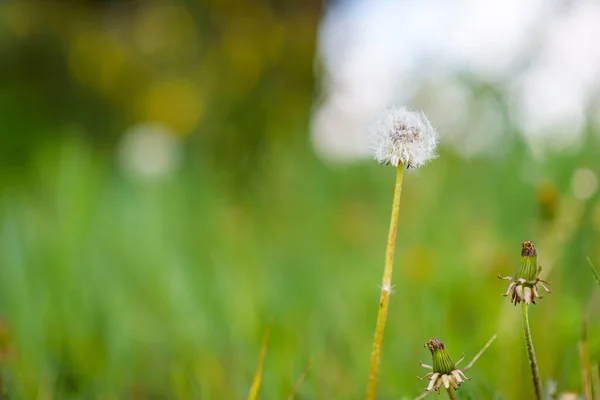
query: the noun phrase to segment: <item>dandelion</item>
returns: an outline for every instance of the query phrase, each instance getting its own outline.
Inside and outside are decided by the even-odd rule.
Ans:
[[[390,164],[394,166],[405,165],[409,168],[418,168],[437,156],[435,152],[439,135],[422,112],[414,112],[404,107],[400,108],[392,107],[384,116],[376,121],[369,130],[369,136],[374,153],[374,159],[381,164]]]
[[[537,264],[537,252],[532,242],[522,242],[521,262],[519,271],[516,278],[508,276],[504,277],[498,275],[499,279],[507,280],[511,281],[507,291],[504,296],[511,296],[511,302],[515,305],[523,301],[526,305],[533,304],[537,304],[536,300],[543,297],[539,294],[538,285],[542,287],[547,293],[551,292],[546,285],[550,285],[550,282],[540,279],[540,275],[542,270],[541,266]]]
[[[443,342],[436,338],[432,338],[425,345],[431,352],[433,362],[433,366],[420,363],[424,368],[433,370],[420,379],[420,380],[429,379],[429,384],[426,391],[438,390],[443,386],[448,390],[452,387],[455,391],[464,381],[471,379],[465,376],[463,372],[456,367],[465,358],[464,354],[455,364],[451,359],[447,351]],[[454,398],[453,394],[450,393],[450,397]]]
[[[550,291],[547,286],[551,283],[539,278],[542,268],[537,262],[537,252],[532,242],[527,241],[522,243],[521,258],[520,268],[516,278],[497,276],[501,279],[510,280],[511,282],[507,291],[503,296],[510,296],[513,304],[517,304],[522,302],[522,310],[524,337],[530,365],[535,394],[537,400],[542,400],[542,387],[540,375],[532,339],[528,315],[528,306],[531,304],[537,304],[536,299],[541,298],[538,289],[538,285],[542,287],[550,294]]]
[[[397,170],[390,225],[388,237],[384,270],[375,332],[373,341],[366,399],[372,400],[376,398],[377,383],[382,343],[390,296],[393,288],[391,283],[394,252],[404,168],[416,168],[423,165],[435,157],[435,150],[437,142],[437,133],[422,113],[417,113],[404,108],[390,108],[388,113],[378,120],[371,128],[369,134],[374,152],[374,158],[381,164],[392,164]]]
[[[433,391],[438,391],[443,385],[450,399],[455,399],[452,389],[457,390],[460,384],[470,379],[465,376],[464,372],[468,371],[496,339],[498,335],[494,334],[491,338],[473,358],[462,370],[457,368],[459,363],[463,361],[465,357],[464,352],[462,357],[455,363],[453,363],[443,343],[437,338],[430,339],[425,345],[430,350],[432,357],[433,365],[428,365],[420,362],[421,366],[432,371],[421,377],[416,377],[421,380],[429,379],[429,383],[424,393],[423,393],[414,400],[420,400],[424,398]]]

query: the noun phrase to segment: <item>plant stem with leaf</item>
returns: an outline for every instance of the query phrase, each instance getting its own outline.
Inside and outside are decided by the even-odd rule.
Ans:
[[[391,290],[391,283],[393,267],[393,261],[397,228],[403,177],[404,167],[403,163],[399,163],[397,169],[397,174],[394,193],[390,226],[387,243],[386,255],[379,306],[370,362],[370,366],[367,390],[367,400],[374,400],[376,396],[381,350]]]

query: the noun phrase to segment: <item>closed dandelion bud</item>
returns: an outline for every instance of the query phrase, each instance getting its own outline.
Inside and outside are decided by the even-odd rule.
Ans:
[[[536,300],[543,297],[539,295],[538,287],[540,286],[549,293],[551,293],[547,286],[550,282],[540,279],[542,268],[537,262],[537,252],[532,242],[527,241],[522,243],[521,257],[520,266],[516,278],[508,276],[504,277],[497,275],[501,279],[511,281],[507,291],[503,296],[510,296],[512,303],[516,305],[524,301],[527,305],[532,304],[537,304]]]
[[[468,379],[461,370],[457,369],[457,365],[464,359],[464,356],[455,364],[452,360],[443,342],[436,338],[432,338],[425,345],[431,351],[433,366],[431,366],[421,363],[422,367],[432,370],[421,379],[419,376],[419,380],[430,379],[426,391],[437,390],[443,386],[447,389],[451,387],[456,390],[464,381]]]
[[[527,281],[532,281],[536,279],[537,269],[538,271],[537,262],[537,253],[533,243],[529,242],[523,242],[522,245],[521,257],[520,268],[518,274],[518,279],[524,279]]]
[[[450,372],[456,368],[450,357],[446,349],[444,344],[437,338],[433,338],[428,341],[426,345],[429,349],[432,355],[433,363],[433,368],[434,372],[439,372],[445,374],[452,373]]]

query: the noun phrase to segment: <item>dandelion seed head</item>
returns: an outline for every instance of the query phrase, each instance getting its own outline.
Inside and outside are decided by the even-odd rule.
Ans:
[[[418,168],[437,156],[435,152],[438,140],[438,133],[422,112],[416,112],[404,107],[391,107],[370,127],[368,132],[375,159],[381,164],[390,164],[397,166],[401,163],[410,168]]]

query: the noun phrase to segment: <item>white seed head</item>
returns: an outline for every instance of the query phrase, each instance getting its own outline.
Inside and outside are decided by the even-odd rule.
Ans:
[[[437,156],[435,151],[438,141],[438,135],[436,131],[422,112],[415,112],[403,107],[392,107],[371,126],[368,133],[375,159],[382,164],[391,164],[395,166],[401,163],[410,168],[418,168]]]

